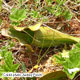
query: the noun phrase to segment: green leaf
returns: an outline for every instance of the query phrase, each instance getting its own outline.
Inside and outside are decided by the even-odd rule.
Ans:
[[[1,67],[1,66],[0,64],[0,78],[3,78],[2,74],[6,71]]]
[[[48,9],[46,10],[52,14],[54,14],[55,11],[57,7],[56,5],[51,7],[45,7],[45,9]]]
[[[51,7],[45,7],[48,11],[49,12],[54,15],[58,17],[58,16],[62,16],[63,10],[61,6],[58,7],[58,5],[55,5]]]
[[[8,65],[9,68],[12,64],[13,66],[13,61],[12,52],[7,52],[6,55],[5,61],[6,65]]]
[[[8,44],[9,48],[11,48],[16,44],[12,41],[9,41],[9,46]]]
[[[57,72],[53,72],[46,74],[48,75],[45,75],[38,80],[68,80],[67,76],[64,72],[60,71],[55,71]]]
[[[7,42],[10,44],[8,46],[4,46],[0,49],[0,53],[1,57],[5,58],[8,53],[6,52],[10,52],[7,50],[10,49],[14,46],[14,43],[11,41]]]
[[[64,72],[72,79],[73,79],[76,73],[80,71],[80,43],[77,43],[73,49],[69,51],[68,50],[69,57],[63,57],[61,52],[60,54],[62,55],[60,57],[60,55],[56,57],[56,58],[58,61],[58,63],[62,64],[64,68]],[[64,52],[63,52],[64,55],[66,53]],[[66,52],[67,52],[67,51],[66,50]]]
[[[1,56],[5,58],[5,56],[8,51],[7,47],[5,46],[2,47],[0,52]]]
[[[2,70],[3,68],[5,72],[14,72],[18,69],[19,65],[20,64],[13,64],[14,59],[13,61],[13,59],[12,52],[7,52],[5,56],[6,56],[4,61],[6,62],[1,66]]]
[[[15,71],[19,68],[19,64],[13,64],[11,70],[13,72],[17,72]]]
[[[9,34],[11,36],[19,40],[21,43],[23,43],[23,44],[32,43],[33,38],[32,37],[34,36],[34,32],[30,30],[25,29],[24,31],[22,30],[22,31],[18,31],[13,28],[12,26],[9,30],[10,33]],[[29,35],[29,34],[31,34]],[[30,36],[30,35],[32,35]],[[31,37],[32,36],[32,37]]]
[[[44,46],[42,47],[47,47],[52,46],[50,47],[55,46],[56,46],[67,43],[68,44],[75,43],[75,39],[76,40],[79,40],[80,42],[80,39],[79,38],[77,39],[78,38],[74,39],[76,38],[69,35],[62,33],[56,30],[46,26],[44,27],[45,26],[41,26],[39,30],[38,28],[38,32],[37,30],[35,34],[34,33],[35,38],[34,36],[35,40],[34,38],[32,44],[40,47]]]
[[[35,18],[40,18],[41,16],[38,11],[32,11],[31,14],[32,17]]]
[[[52,46],[56,46],[67,43],[68,44],[70,44],[75,43],[80,41],[80,38],[78,38],[71,36],[67,34],[62,33],[56,30],[46,26],[40,26],[39,22],[38,24],[25,28],[16,29],[18,28],[16,27],[17,28],[13,27],[11,27],[7,30],[9,31],[5,31],[9,33],[5,33],[7,34],[11,37],[18,39],[22,44],[29,44],[34,45],[39,47],[43,47],[41,46],[45,47],[49,47],[51,44],[51,48]],[[5,34],[4,35],[5,37]]]
[[[11,13],[10,16],[10,20],[13,22],[19,22],[24,20],[24,18],[25,20],[27,16],[26,15],[26,10],[24,9],[19,9],[13,8]]]
[[[57,10],[57,12],[55,12],[55,16],[60,16],[62,13],[62,9],[59,7]]]
[[[19,64],[15,64],[13,63],[14,61],[12,54],[12,52],[10,51],[8,51],[8,47],[4,46],[1,48],[1,52],[0,53],[3,58],[4,62],[4,64],[1,64],[0,67],[0,77],[3,78],[5,77],[1,75],[4,73],[7,72],[16,72],[17,68],[18,70]],[[10,46],[13,46],[12,42]]]
[[[42,23],[42,22],[39,23],[35,25],[27,27],[32,31],[36,31],[39,30]]]
[[[71,20],[72,16],[73,17],[72,13],[68,10],[66,10],[63,14],[65,19],[70,20]]]

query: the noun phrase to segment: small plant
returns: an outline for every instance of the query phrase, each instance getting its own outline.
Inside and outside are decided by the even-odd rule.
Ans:
[[[20,22],[26,19],[27,15],[26,17],[26,10],[24,9],[19,9],[13,8],[11,14],[10,15],[10,19],[12,22],[12,24],[17,26],[20,25]]]
[[[63,51],[63,53],[58,54],[60,55],[55,55],[56,58],[58,63],[62,64],[62,65],[64,69],[64,71],[70,79],[73,79],[76,73],[80,71],[80,43],[77,43],[73,49],[69,51]]]
[[[8,46],[3,46],[0,50],[0,61],[1,59],[0,64],[0,78],[2,78],[6,80],[8,78],[5,79],[3,75],[2,74],[6,72],[16,72],[17,68],[18,70],[19,64],[14,64],[14,60],[12,55],[12,51],[10,51],[11,47],[12,47],[13,43],[9,43],[11,44]]]

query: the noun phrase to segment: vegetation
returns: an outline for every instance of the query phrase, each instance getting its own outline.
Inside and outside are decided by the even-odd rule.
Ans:
[[[6,80],[8,79],[3,77],[5,76],[1,75],[6,72],[16,72],[17,68],[18,70],[19,64],[15,64],[13,63],[14,61],[12,54],[11,50],[10,52],[12,45],[13,47],[13,43],[10,43],[9,46],[3,46],[0,50],[0,61],[1,59],[0,68],[0,78],[4,78],[2,79]]]
[[[80,75],[78,74],[80,70],[80,61],[79,63],[80,57],[80,12],[80,0],[0,0],[0,78],[3,80],[65,80],[79,80]],[[12,72],[15,73],[19,72],[20,73],[25,73],[42,72],[44,77],[38,78],[34,76],[30,78],[26,77],[17,77],[19,78],[13,77],[5,77],[4,78],[3,73],[7,72],[6,73]],[[58,69],[55,68],[59,67],[58,68]],[[15,46],[14,44],[15,42]]]
[[[63,68],[64,68],[64,72],[72,79],[73,79],[75,75],[79,70],[80,68],[79,69],[80,65],[79,61],[80,57],[80,51],[79,53],[80,49],[80,43],[79,43],[77,44],[76,44],[74,48],[72,50],[68,51],[63,51],[63,53],[61,53],[57,56],[55,56],[58,62],[58,63],[62,64]]]

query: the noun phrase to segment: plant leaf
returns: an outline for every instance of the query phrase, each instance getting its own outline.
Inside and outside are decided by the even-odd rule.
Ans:
[[[38,80],[68,80],[67,76],[64,72],[60,71],[55,71],[57,72],[53,72],[46,74],[48,75],[45,75]]]
[[[19,64],[15,64],[12,62],[14,62],[13,58],[12,53],[10,50],[9,52],[7,48],[9,47],[4,46],[1,48],[1,52],[0,53],[3,58],[4,62],[3,64],[0,64],[0,78],[4,78],[4,76],[2,74],[6,72],[16,72],[17,68],[18,70]]]
[[[77,43],[73,49],[69,51],[68,50],[69,56],[70,57],[66,57],[60,56],[60,55],[55,58],[58,60],[58,63],[62,64],[64,68],[64,72],[72,79],[73,79],[76,73],[80,71],[80,61],[79,63],[80,59],[80,43]],[[61,55],[63,54],[61,53],[60,53]]]
[[[49,27],[45,26],[39,26],[42,24],[37,24],[35,25],[31,27],[31,26],[27,28],[22,28],[18,29],[16,26],[16,28],[14,27],[10,27],[7,32],[8,32],[8,34],[9,36],[17,39],[23,44],[30,44],[41,47],[43,46],[44,47],[49,47],[51,44],[51,48],[53,46],[55,46],[67,43],[68,44],[75,43],[80,41],[80,38],[78,38],[65,34],[58,31]]]
[[[26,10],[24,9],[19,9],[13,8],[9,18],[10,18],[10,20],[14,22],[18,22],[22,21],[27,17],[26,14]]]
[[[63,13],[65,19],[70,20],[71,20],[72,16],[73,16],[71,12],[67,10]]]

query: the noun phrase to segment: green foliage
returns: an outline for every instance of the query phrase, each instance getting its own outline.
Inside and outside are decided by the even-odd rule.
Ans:
[[[46,0],[46,2],[48,5],[52,5],[53,0]]]
[[[49,12],[57,17],[62,15],[62,11],[63,12],[61,7],[58,7],[58,5],[55,5],[51,7],[46,7],[46,8],[48,11]]]
[[[67,1],[65,0],[56,0],[56,2],[59,6],[59,4],[62,5]]]
[[[40,15],[38,11],[32,11],[31,16],[34,18],[40,18],[41,15]]]
[[[66,10],[63,14],[64,18],[68,20],[71,20],[72,16],[73,16],[71,12],[68,10]]]
[[[46,6],[45,7],[46,10],[51,14],[56,15],[54,16],[59,17],[63,16],[66,20],[70,20],[72,17],[73,16],[71,12],[67,9],[66,8],[66,7],[62,5],[67,1],[65,0],[56,0],[56,5]]]
[[[12,53],[13,52],[7,51],[5,54],[4,64],[0,65],[1,69],[3,69],[5,73],[6,72],[16,72],[17,68],[18,70],[19,64],[13,64],[13,60],[14,62],[13,58]],[[0,72],[1,72],[1,71],[0,70]]]
[[[13,8],[10,15],[11,24],[15,26],[17,26],[21,24],[20,22],[25,20],[26,16],[27,18],[27,23],[28,23],[32,24],[34,22],[44,21],[43,22],[49,21],[49,16],[55,16],[56,18],[59,17],[63,17],[68,20],[70,20],[71,19],[73,15],[71,13],[65,6],[66,5],[64,5],[67,0],[55,0],[57,1],[51,0],[46,0],[42,1],[38,0],[35,0],[31,2],[30,1],[26,0],[28,1],[27,3],[27,5],[23,5],[23,3],[26,1],[24,0],[18,0],[19,4],[17,5],[21,8],[17,9]],[[30,4],[28,3],[29,2],[30,2]],[[27,25],[29,24],[25,24]],[[24,9],[21,9],[22,8]]]
[[[10,20],[12,20],[14,22],[18,22],[22,21],[27,17],[26,14],[26,10],[24,9],[19,9],[13,8],[11,13],[10,16]]]
[[[58,54],[60,55],[55,55],[56,58],[58,63],[62,64],[63,68],[64,68],[64,72],[72,79],[73,79],[75,75],[79,70],[80,72],[80,43],[77,43],[73,49],[69,51],[65,51],[65,52]]]
[[[57,8],[57,11],[56,12],[54,11],[54,13],[53,13],[55,16],[61,16],[63,11],[62,11],[62,8],[58,7],[58,8],[56,7]],[[55,14],[54,13],[55,13]]]
[[[2,65],[0,62],[0,78],[4,78],[2,75],[3,73],[8,72],[16,72],[17,68],[18,70],[19,64],[15,64],[13,63],[14,61],[12,54],[12,53],[9,49],[13,46],[13,42],[12,44],[11,42],[9,46],[3,46],[0,50],[0,57],[1,61],[3,61]]]
[[[12,24],[17,25],[15,24],[19,25],[19,21],[20,22],[26,19],[27,15],[26,17],[26,10],[24,9],[19,9],[13,8],[9,18],[10,18],[10,19],[12,22]]]

